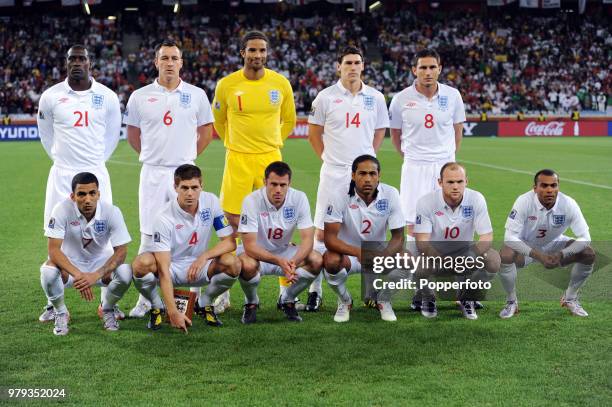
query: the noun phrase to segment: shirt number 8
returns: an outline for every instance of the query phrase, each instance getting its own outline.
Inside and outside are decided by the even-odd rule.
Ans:
[[[425,119],[424,126],[429,129],[433,128],[434,126],[434,118],[432,114],[427,114],[426,116],[425,114]]]

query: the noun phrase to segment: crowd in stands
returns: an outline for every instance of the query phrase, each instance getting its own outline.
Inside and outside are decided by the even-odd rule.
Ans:
[[[612,104],[612,38],[610,26],[596,17],[584,17],[577,30],[557,18],[547,17],[481,18],[477,16],[450,14],[425,19],[407,11],[392,15],[356,18],[345,15],[277,20],[268,16],[218,17],[142,15],[122,28],[119,22],[81,17],[32,17],[30,22],[6,20],[0,25],[0,108],[3,113],[35,113],[37,102],[43,90],[62,79],[65,71],[65,52],[72,43],[84,43],[92,53],[94,77],[118,93],[122,104],[126,103],[131,91],[152,81],[157,75],[153,62],[155,45],[163,38],[173,38],[182,45],[184,64],[182,76],[185,81],[201,86],[212,100],[216,81],[243,66],[239,51],[239,39],[248,29],[261,29],[271,40],[267,66],[286,75],[293,86],[298,113],[304,114],[319,91],[337,81],[335,62],[338,50],[349,43],[361,47],[367,56],[364,82],[382,91],[388,98],[414,81],[410,68],[414,53],[424,47],[436,48],[442,56],[443,71],[440,80],[460,89],[469,115],[487,111],[491,114],[505,114],[549,112],[566,113],[575,110],[605,111],[610,98]],[[137,32],[142,40],[138,52],[127,55],[122,54],[123,32]]]

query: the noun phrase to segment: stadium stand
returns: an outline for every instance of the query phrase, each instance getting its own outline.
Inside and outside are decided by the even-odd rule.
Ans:
[[[83,17],[31,16],[4,21],[0,30],[0,104],[3,113],[35,113],[37,102],[43,90],[63,77],[64,53],[70,44],[81,42],[88,46],[94,57],[94,77],[115,90],[123,105],[133,90],[151,81],[156,75],[153,59],[155,45],[165,36],[179,40],[184,51],[183,79],[203,88],[211,98],[218,79],[241,66],[238,39],[248,29],[256,28],[266,32],[272,40],[268,66],[283,73],[289,78],[294,89],[298,113],[306,114],[316,93],[336,80],[334,61],[338,48],[345,45],[339,38],[348,38],[367,52],[365,82],[379,89],[389,98],[412,82],[411,59],[417,49],[434,46],[441,53],[444,67],[442,79],[461,90],[468,114],[476,115],[486,110],[491,115],[541,112],[563,114],[576,110],[605,112],[608,104],[612,104],[612,52],[612,35],[605,16],[583,16],[578,31],[552,17],[516,16],[512,18],[446,13],[437,14],[424,18],[408,10],[362,19],[343,14],[304,18],[288,17],[281,21],[265,15],[257,16],[256,22],[222,15],[211,17],[199,15],[141,15],[132,22]],[[124,32],[137,32],[140,43],[135,53],[122,52]]]

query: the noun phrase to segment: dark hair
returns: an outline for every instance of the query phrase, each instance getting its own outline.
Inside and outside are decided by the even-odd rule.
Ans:
[[[371,155],[365,154],[359,156],[353,161],[352,166],[352,173],[354,174],[357,169],[359,164],[366,161],[370,161],[375,163],[377,167],[377,171],[380,173],[381,166],[379,160],[375,157]],[[355,181],[351,180],[348,194],[351,196],[355,196]],[[376,197],[377,192],[376,190],[375,195]]]
[[[99,182],[97,178],[93,173],[87,172],[83,172],[76,174],[73,178],[71,184],[72,192],[75,192],[78,184],[86,184],[95,183],[97,188],[99,187]]]
[[[414,57],[413,62],[413,66],[416,67],[418,66],[418,60],[422,58],[425,58],[430,57],[435,58],[439,66],[440,64],[440,56],[437,51],[434,50],[434,49],[426,48],[417,52]]]
[[[457,162],[447,162],[441,167],[440,172],[440,179],[443,179],[443,175],[444,171],[448,168],[452,169],[457,168],[462,168],[465,172],[465,167],[461,164]]]
[[[275,161],[268,165],[265,170],[265,179],[267,179],[272,172],[281,177],[287,175],[289,176],[289,180],[291,180],[292,172],[288,164],[284,162],[280,161]]]
[[[184,164],[175,169],[174,175],[174,182],[177,187],[180,181],[189,180],[196,178],[198,178],[201,183],[202,175],[200,168],[194,165],[190,164]]]
[[[260,31],[254,30],[255,31],[250,31],[245,34],[241,39],[240,45],[240,49],[241,51],[246,49],[247,42],[250,40],[259,39],[264,40],[268,45],[269,41],[268,38],[264,33]]]
[[[337,62],[342,65],[343,58],[347,55],[355,55],[355,54],[360,56],[363,62],[364,59],[362,51],[358,48],[354,46],[346,46],[346,47],[342,49],[340,53],[338,55]]]
[[[73,44],[68,50],[66,56],[67,54],[67,57],[71,50],[83,50],[86,52],[88,59],[89,57],[89,52],[85,45],[81,44]]]
[[[155,58],[157,58],[159,52],[162,47],[177,47],[182,58],[182,51],[177,42],[171,39],[165,39],[155,47]]]
[[[559,179],[559,175],[554,170],[550,169],[541,169],[535,174],[534,179],[534,185],[537,185],[538,179],[538,178],[540,175],[551,176],[556,176],[558,181]]]

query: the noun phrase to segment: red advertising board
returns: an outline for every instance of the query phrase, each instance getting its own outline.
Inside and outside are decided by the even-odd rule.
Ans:
[[[603,121],[563,121],[546,121],[542,122],[534,121],[511,121],[499,122],[499,137],[558,137],[565,136],[569,137],[576,136],[607,136],[607,122]]]

